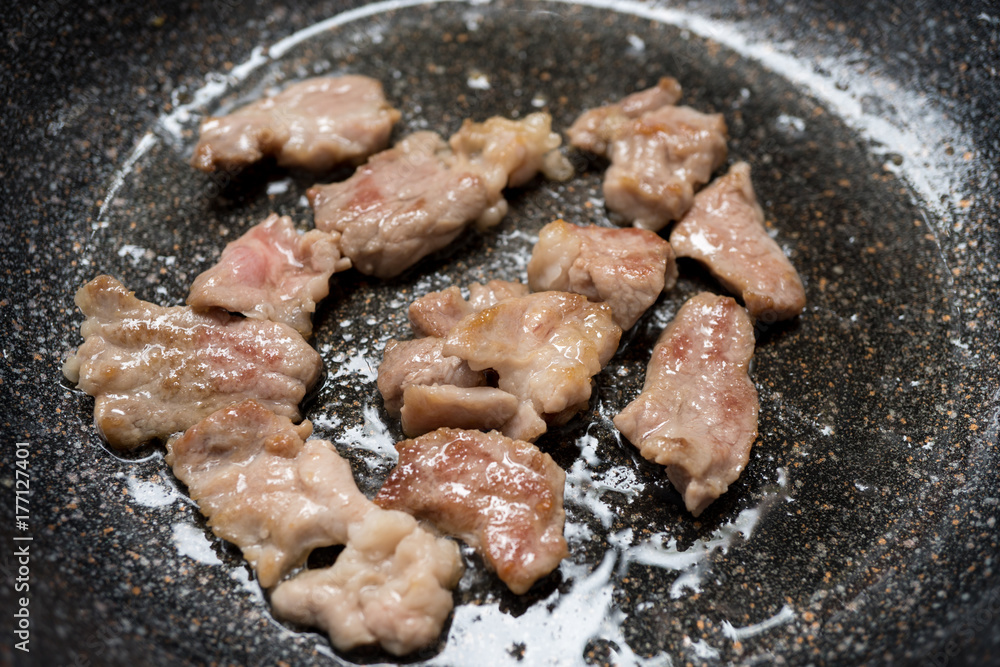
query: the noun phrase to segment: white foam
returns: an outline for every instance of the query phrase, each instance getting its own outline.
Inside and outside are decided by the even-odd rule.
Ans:
[[[172,539],[179,553],[205,565],[222,565],[221,561],[212,548],[212,543],[202,530],[193,525],[185,523],[174,523],[172,527]]]
[[[168,506],[181,498],[181,494],[169,484],[140,480],[130,476],[127,480],[128,491],[136,503],[145,507],[154,508]]]

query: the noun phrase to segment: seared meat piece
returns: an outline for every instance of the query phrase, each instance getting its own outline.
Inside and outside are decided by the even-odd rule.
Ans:
[[[607,303],[613,311],[616,323],[624,330],[631,328],[642,314],[655,302],[660,293],[673,287],[677,277],[676,263],[670,244],[653,232],[641,229],[611,229],[594,226],[581,227],[558,220],[542,228],[527,267],[529,285],[534,291],[557,290],[582,294],[592,301]]]
[[[464,360],[454,356],[448,356],[443,353],[444,340],[436,337],[426,337],[418,339],[405,341],[390,340],[384,350],[382,363],[379,368],[377,384],[387,410],[396,416],[402,407],[404,392],[410,385],[433,385],[442,384],[463,387],[477,387],[486,383],[482,372],[471,370]]]
[[[493,280],[484,285],[474,282],[469,287],[470,296],[468,301],[463,298],[460,289],[455,285],[441,291],[429,293],[413,301],[409,308],[408,313],[411,326],[416,336],[446,336],[457,322],[467,315],[494,305],[503,299],[516,296],[526,296],[529,292],[528,287],[518,282]]]
[[[636,119],[648,112],[656,110],[662,107],[676,104],[682,96],[682,88],[675,78],[663,77],[654,87],[628,95],[619,102],[588,110],[582,113],[567,132],[573,146],[603,155],[608,153],[609,145],[630,119]]]
[[[251,397],[277,413],[293,419],[299,419],[298,404],[320,376],[322,359],[293,328],[283,324],[232,316],[221,310],[199,313],[186,306],[165,308],[140,300],[110,276],[99,276],[77,291],[76,302],[86,318],[80,329],[85,341],[66,362],[62,372],[82,390],[95,397],[95,424],[113,447],[131,448],[153,438],[164,438],[189,427],[216,410]]]
[[[540,578],[552,572],[568,553],[563,533],[564,522],[563,497],[565,474],[551,458],[529,443],[513,440],[496,432],[486,433],[443,428],[418,438],[398,443],[399,462],[375,498],[376,504],[387,509],[399,509],[429,521],[442,532],[462,539],[477,551],[514,593],[523,594]]]
[[[297,427],[251,400],[216,412],[168,444],[168,460],[178,478],[186,484],[215,534],[238,545],[255,569],[262,587],[273,587],[272,602],[276,616],[327,629],[333,644],[343,649],[376,642],[398,655],[427,645],[437,637],[453,603],[449,589],[457,583],[463,569],[456,544],[430,535],[406,514],[379,509],[356,488],[350,466],[327,441],[305,440],[312,428],[307,422]],[[332,568],[302,573],[286,583],[277,583],[291,569],[303,563],[313,548],[347,544]]]
[[[534,423],[529,429],[503,430],[509,436],[528,440],[540,435],[539,424],[541,418],[550,417],[563,421],[587,404],[591,394],[591,378],[601,370],[615,352],[621,333],[607,305],[590,303],[584,296],[560,292],[543,292],[522,297],[510,298],[482,311],[467,316],[453,328],[447,339],[443,352],[466,360],[473,370],[493,369],[499,375],[498,388],[516,396],[532,410],[536,419],[526,412],[519,414],[518,423]]]
[[[694,258],[704,263],[725,288],[740,295],[751,315],[771,321],[791,318],[801,313],[805,306],[804,288],[797,272],[776,242],[768,235],[764,226],[764,215],[753,190],[749,165],[743,161],[732,166],[726,175],[717,179],[695,197],[693,206],[671,232],[670,241],[679,256]]]
[[[628,440],[638,447],[645,458],[665,466],[669,479],[683,496],[687,509],[696,517],[736,479],[748,462],[750,449],[757,435],[758,396],[747,370],[754,350],[753,325],[745,310],[731,298],[702,293],[687,301],[661,335],[654,348],[641,395],[614,418],[615,425]]]
[[[306,439],[313,429],[308,421],[297,427],[287,418],[276,415],[251,399],[214,413],[169,442],[167,460],[178,479],[185,484],[216,535],[240,547],[265,589],[274,585],[293,568],[302,564],[314,548],[347,543],[349,526],[360,521],[372,508],[370,502],[356,487],[349,464],[337,454],[330,442]]]
[[[327,631],[334,646],[341,650],[377,643],[394,655],[403,655],[428,645],[437,639],[453,605],[451,590],[457,585],[463,570],[459,549],[453,541],[433,536],[419,526],[414,518],[399,511],[370,511],[362,522],[350,525],[347,545],[330,568],[306,571],[278,585],[271,594],[274,616],[300,624],[320,627]]]
[[[444,427],[489,430],[502,428],[518,413],[519,401],[516,397],[499,389],[488,387],[465,388],[446,384],[434,385],[408,385],[403,394],[403,406],[400,414],[403,432],[410,438]]]
[[[424,132],[412,134],[395,147],[374,156],[350,178],[344,182],[314,187],[308,191],[318,229],[340,232],[343,252],[360,272],[384,278],[396,276],[428,254],[448,245],[474,220],[482,229],[498,223],[507,210],[501,189],[522,184],[553,160],[547,157],[561,143],[558,134],[551,132],[548,114],[532,114],[519,122],[495,117],[481,124],[467,123],[451,140],[451,149],[436,133]]]
[[[506,187],[519,187],[529,182],[539,171],[552,180],[566,180],[573,175],[572,165],[557,150],[561,143],[560,135],[551,131],[551,117],[545,113],[537,112],[527,116],[522,120],[512,120],[497,116],[479,124],[466,119],[459,131],[449,139],[449,143],[456,157],[456,165],[480,175],[490,194],[490,207],[479,221],[480,226],[488,227],[499,222],[507,212],[507,204],[500,192]]]
[[[386,278],[396,276],[423,257],[449,244],[473,221],[480,217],[490,205],[488,191],[480,176],[469,170],[453,169],[450,165],[452,156],[445,142],[435,133],[421,132],[409,136],[394,148],[375,155],[350,178],[342,182],[310,188],[307,193],[314,210],[316,227],[324,231],[341,233],[341,250],[361,273]]]
[[[727,155],[727,130],[722,114],[703,114],[688,107],[673,107],[674,85],[669,85],[663,92],[645,91],[625,102],[585,112],[568,131],[572,145],[605,154],[612,162],[605,176],[603,190],[607,207],[639,227],[656,231],[682,216],[692,204],[695,188],[709,181],[712,172],[724,163]]]
[[[338,245],[339,237],[316,230],[301,235],[296,231],[289,217],[271,214],[266,220],[256,225],[237,240],[227,244],[218,263],[198,276],[192,286],[186,303],[198,309],[218,307],[253,318],[281,322],[294,328],[304,336],[312,335],[311,314],[315,311],[317,303],[329,294],[329,280],[333,273],[350,268],[350,261],[340,256]]]
[[[191,165],[203,171],[240,168],[272,154],[280,166],[322,171],[343,163],[357,163],[387,145],[392,128],[401,115],[386,102],[381,83],[365,76],[341,76],[309,79],[292,85],[277,95],[249,104],[225,116],[206,120],[200,127],[200,138],[191,161]]]

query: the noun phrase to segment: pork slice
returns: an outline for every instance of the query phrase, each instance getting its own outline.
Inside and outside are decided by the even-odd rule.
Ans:
[[[609,209],[635,226],[657,231],[673,220],[679,219],[691,206],[695,189],[708,182],[713,171],[724,163],[727,155],[727,128],[722,114],[704,114],[688,107],[674,105],[680,95],[680,88],[671,80],[664,80],[655,88],[629,97],[618,104],[584,112],[568,132],[572,145],[605,155],[611,162],[603,183],[605,202]]]
[[[315,211],[316,227],[325,231],[340,232],[343,252],[360,272],[384,278],[394,277],[427,255],[448,245],[473,221],[482,229],[499,223],[508,209],[501,190],[524,184],[541,169],[552,175],[569,176],[561,167],[569,166],[556,149],[561,141],[558,134],[551,132],[551,118],[546,114],[532,114],[519,122],[494,116],[483,123],[467,122],[450,140],[450,148],[439,135],[427,131],[412,134],[395,147],[374,156],[350,178],[344,182],[311,188],[307,193]]]
[[[619,136],[630,119],[635,119],[648,112],[670,105],[675,105],[682,97],[682,88],[675,78],[663,77],[654,87],[628,95],[619,102],[584,111],[567,131],[571,145],[598,154],[607,155],[610,143]]]
[[[688,107],[667,106],[643,115],[629,124],[629,130],[613,142],[610,152],[611,165],[605,176],[603,191],[607,207],[638,227],[658,231],[672,220],[678,220],[691,206],[696,188],[708,182],[713,171],[724,164],[727,154],[727,129],[722,114],[704,114]]]
[[[83,286],[76,294],[76,303],[86,317],[80,329],[85,342],[67,359],[62,372],[83,391],[95,397],[95,424],[113,447],[129,449],[151,439],[162,439],[189,427],[219,409],[251,397],[285,418],[300,419],[298,405],[320,376],[322,359],[297,331],[284,324],[232,316],[221,310],[198,313],[190,307],[162,307],[140,300],[113,277],[100,276]]]
[[[696,195],[692,207],[671,232],[670,241],[679,256],[690,257],[702,262],[727,290],[740,295],[752,317],[773,321],[791,318],[801,313],[805,306],[804,288],[797,272],[776,242],[768,235],[764,225],[764,214],[757,200],[752,184],[749,164],[738,161],[728,172]]]
[[[449,588],[455,587],[463,569],[456,544],[425,532],[408,514],[380,509],[357,489],[349,465],[328,441],[304,440],[312,430],[308,422],[297,427],[251,400],[216,412],[168,444],[168,460],[178,478],[185,483],[216,535],[237,544],[256,571],[262,587],[274,587],[271,599],[277,617],[326,629],[334,645],[344,649],[377,642],[391,652],[402,654],[434,642],[453,604]],[[278,583],[290,570],[302,564],[315,547],[347,545],[331,568],[305,572],[283,583]]]
[[[585,406],[591,394],[591,378],[601,370],[615,352],[621,333],[607,305],[591,303],[584,296],[560,292],[543,292],[504,300],[496,305],[465,317],[454,327],[446,340],[443,353],[465,359],[473,370],[493,369],[497,373],[499,388],[529,403],[539,418],[562,413],[569,408]]]
[[[409,385],[404,390],[402,408],[400,414],[403,433],[409,437],[415,437],[442,427],[488,430],[501,429],[516,415],[520,403],[516,397],[499,389],[488,387],[460,387],[453,385],[440,384],[436,385]]]
[[[565,475],[552,458],[527,442],[513,440],[494,431],[489,433],[443,428],[397,445],[399,462],[375,498],[376,504],[387,509],[399,509],[431,522],[440,532],[460,538],[474,548],[515,594],[524,594],[539,579],[553,571],[568,553],[563,533],[564,523],[563,495]]]
[[[218,263],[198,276],[193,283],[186,303],[197,309],[218,307],[253,318],[281,322],[294,328],[306,338],[312,334],[312,317],[317,303],[329,294],[329,279],[336,272],[350,268],[350,260],[340,257],[339,234],[329,234],[315,229],[301,235],[296,231],[289,217],[271,214],[268,218],[225,247]]]
[[[469,287],[469,300],[465,299],[457,286],[451,286],[441,291],[429,293],[413,301],[408,310],[409,321],[416,336],[446,336],[457,322],[467,315],[487,308],[506,298],[525,295],[529,293],[528,287],[519,282],[492,280],[484,285],[474,282]]]
[[[639,318],[656,300],[661,292],[672,288],[677,278],[676,262],[670,244],[655,233],[644,229],[612,229],[595,226],[582,227],[558,220],[547,225],[541,230],[527,267],[529,286],[536,291],[557,290],[580,294],[595,302],[605,302],[611,307],[617,324],[624,330],[631,328]]]
[[[350,467],[328,441],[304,440],[312,432],[309,421],[295,427],[289,419],[277,415],[251,399],[215,412],[168,443],[167,460],[178,479],[185,484],[216,535],[237,545],[255,570],[262,587],[270,588],[292,569],[302,564],[314,548],[347,543],[349,526],[361,520],[374,506],[356,487]]]
[[[457,545],[449,540],[435,537],[420,527],[414,518],[402,512],[378,510],[368,513],[362,522],[351,525],[346,546],[331,567],[306,571],[278,585],[270,595],[275,617],[304,625],[322,628],[329,634],[332,644],[341,651],[376,642],[393,655],[404,655],[435,642],[454,604],[451,592],[461,577],[463,566]]]
[[[378,372],[377,385],[389,414],[398,415],[402,407],[404,393],[407,388],[414,385],[432,385],[443,384],[461,387],[477,387],[487,383],[482,371],[473,371],[463,359],[443,353],[444,340],[435,336],[405,341],[389,340],[383,352],[383,360]]]
[[[507,187],[519,187],[530,181],[540,171],[553,180],[566,180],[572,176],[573,170],[567,159],[558,152],[561,141],[560,135],[551,131],[551,118],[548,113],[535,112],[520,120],[513,120],[497,116],[480,123],[466,120],[458,132],[450,138],[449,143],[455,155],[455,164],[480,175],[489,193],[489,209],[478,221],[479,227],[487,227],[499,222],[507,212],[507,204],[502,195],[502,190]]]
[[[380,82],[364,76],[343,76],[314,78],[293,84],[278,94],[247,105],[225,116],[209,118],[200,126],[200,138],[191,161],[192,166],[206,172],[240,168],[268,156],[275,156],[280,166],[322,171],[342,163],[358,163],[387,145],[393,125],[400,119],[400,113],[388,105]]]
[[[686,302],[658,339],[649,362],[642,393],[613,419],[619,431],[640,450],[643,457],[666,467],[668,478],[682,495],[688,510],[697,517],[736,480],[748,462],[750,449],[757,435],[758,399],[756,390],[747,373],[754,348],[753,325],[745,310],[730,298],[702,292]]]
[[[439,136],[430,132],[419,132],[408,137],[395,147],[374,156],[350,178],[342,182],[310,188],[307,193],[315,213],[315,224],[318,229],[341,234],[341,250],[362,273],[383,278],[396,276],[425,256],[448,245],[473,221],[480,217],[489,206],[489,193],[480,175],[470,170],[451,167],[451,151]]]

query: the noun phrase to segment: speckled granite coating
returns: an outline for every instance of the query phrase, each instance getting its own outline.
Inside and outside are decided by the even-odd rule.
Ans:
[[[212,1],[201,3],[44,4],[3,10],[0,193],[0,329],[3,437],[0,464],[0,665],[291,665],[393,662],[377,650],[336,656],[323,636],[276,623],[235,548],[213,538],[152,445],[123,458],[107,451],[91,425],[92,400],[70,389],[61,378],[60,361],[80,340],[72,293],[97,272],[111,272],[148,300],[180,304],[194,275],[210,264],[226,242],[271,210],[289,214],[304,228],[312,217],[299,198],[313,177],[263,166],[240,176],[208,178],[185,165],[198,115],[254,96],[264,86],[329,70],[377,75],[405,116],[398,132],[427,128],[451,133],[464,117],[548,109],[563,129],[580,110],[675,74],[685,86],[685,102],[726,115],[732,159],[748,159],[770,227],[804,277],[810,306],[800,319],[785,325],[760,324],[753,376],[762,397],[760,437],[742,479],[695,522],[661,473],[616,436],[608,418],[637,394],[651,343],[685,297],[714,283],[692,264],[682,264],[682,281],[639,323],[599,382],[589,413],[538,441],[567,472],[568,562],[524,597],[511,596],[466,552],[470,569],[456,593],[456,614],[440,644],[413,658],[419,664],[479,665],[506,664],[1000,664],[1000,360],[1000,174],[1000,12],[983,2],[894,8],[892,3],[693,2],[671,6],[690,31],[603,9],[544,3],[444,4],[369,15],[305,41],[255,69],[240,70],[258,45],[268,46],[354,5],[322,2],[293,7]],[[350,458],[362,489],[372,495],[391,466],[391,445],[400,429],[381,409],[372,369],[387,338],[406,334],[405,305],[415,295],[453,283],[521,276],[534,232],[555,216],[607,225],[600,199],[600,162],[570,152],[581,176],[567,184],[537,184],[511,195],[512,214],[495,232],[471,235],[386,284],[345,273],[318,314],[315,343],[327,362],[327,381],[309,405],[316,429]],[[12,552],[30,545],[31,654],[13,649],[18,563]],[[31,494],[26,531],[15,526],[16,442],[27,442]],[[194,93],[221,72],[244,77],[200,107]],[[769,41],[804,67],[750,48]],[[860,134],[853,119],[867,116],[893,121]],[[146,135],[146,146],[116,188],[115,177]],[[809,82],[826,90],[819,100],[803,90]],[[189,103],[195,116],[168,115]]]

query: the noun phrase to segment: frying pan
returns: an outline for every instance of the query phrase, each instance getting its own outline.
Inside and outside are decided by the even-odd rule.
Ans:
[[[71,3],[4,8],[2,209],[2,515],[0,663],[17,665],[536,664],[996,664],[1000,662],[998,288],[1000,13],[987,3],[676,2],[669,5],[514,1],[420,4],[169,2]],[[609,418],[637,394],[652,343],[687,295],[719,287],[697,266],[682,263],[682,281],[637,324],[598,383],[589,411],[538,441],[567,472],[566,505],[571,558],[524,597],[510,595],[469,551],[454,614],[439,644],[401,661],[375,650],[336,654],[322,635],[276,622],[237,549],[214,538],[153,445],[125,455],[107,449],[92,425],[92,401],[61,379],[60,363],[80,340],[72,293],[97,273],[111,273],[147,300],[176,305],[225,243],[273,210],[311,224],[300,195],[313,182],[344,178],[343,172],[315,176],[264,166],[209,178],[185,166],[198,121],[295,79],[340,70],[375,75],[404,115],[396,134],[426,128],[448,134],[465,118],[547,109],[564,129],[580,110],[676,75],[691,106],[726,114],[732,159],[749,160],[770,229],[804,276],[810,306],[791,324],[759,323],[753,376],[761,396],[760,436],[742,478],[697,520],[687,515],[665,477],[617,436]],[[565,185],[539,182],[510,194],[511,214],[495,231],[472,233],[390,282],[343,273],[317,316],[315,344],[326,361],[326,381],[307,406],[318,436],[331,439],[351,462],[360,487],[372,495],[391,466],[398,425],[384,414],[373,380],[384,341],[406,335],[405,305],[420,293],[474,280],[521,277],[535,232],[556,216],[580,223],[609,224],[600,196],[601,162],[569,151],[579,176]],[[28,601],[30,653],[15,647],[23,597]],[[336,557],[321,549],[309,561],[316,568]]]

